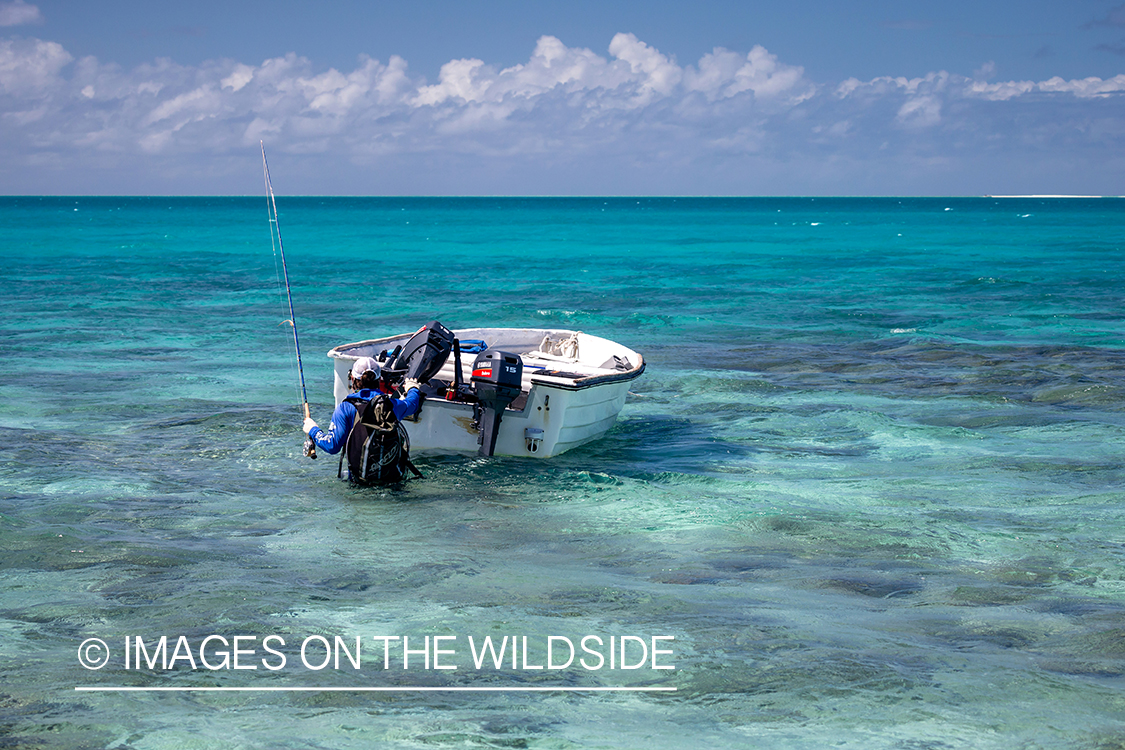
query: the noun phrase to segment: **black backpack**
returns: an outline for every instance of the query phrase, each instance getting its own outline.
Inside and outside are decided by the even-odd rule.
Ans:
[[[346,400],[355,406],[357,414],[344,446],[338,470],[338,476],[342,477],[343,460],[347,457],[349,468],[349,477],[352,482],[363,485],[391,484],[405,479],[408,470],[420,478],[421,474],[409,460],[409,438],[405,428],[395,415],[390,398],[383,393],[370,400],[351,397]]]

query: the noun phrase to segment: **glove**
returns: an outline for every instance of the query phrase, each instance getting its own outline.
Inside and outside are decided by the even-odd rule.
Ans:
[[[318,427],[317,423],[310,418],[305,418],[303,425],[303,431],[307,436],[310,432],[310,431]]]
[[[412,389],[416,388],[420,388],[420,384],[417,380],[409,379],[405,379],[403,383],[403,389],[404,393],[408,393]]]

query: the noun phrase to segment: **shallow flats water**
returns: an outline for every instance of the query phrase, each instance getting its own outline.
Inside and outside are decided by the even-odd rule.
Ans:
[[[323,423],[332,411],[330,347],[411,330],[435,317],[449,326],[559,326],[607,336],[644,353],[649,366],[607,437],[548,461],[439,456],[418,461],[426,479],[383,490],[355,489],[335,480],[336,458],[302,459],[298,380],[263,198],[0,198],[0,348],[0,745],[49,748],[592,747],[1104,748],[1125,745],[1125,408],[1125,249],[1125,201],[1017,199],[278,199],[313,414]]]

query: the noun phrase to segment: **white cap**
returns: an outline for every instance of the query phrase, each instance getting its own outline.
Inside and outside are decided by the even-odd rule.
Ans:
[[[354,380],[359,380],[366,372],[370,371],[374,372],[377,378],[381,373],[381,369],[376,360],[370,357],[360,357],[355,362],[351,370],[351,375]]]

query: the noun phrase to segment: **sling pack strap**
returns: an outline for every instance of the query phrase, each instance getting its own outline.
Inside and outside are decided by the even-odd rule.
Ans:
[[[352,426],[347,435],[343,443],[340,453],[340,457],[338,467],[338,479],[343,479],[344,477],[342,471],[344,461],[347,456],[347,449],[356,426],[360,421],[357,414],[357,418],[353,422]]]
[[[343,400],[352,404],[356,411],[352,424],[343,443],[338,466],[338,479],[343,479],[344,477],[342,469],[345,459],[348,458],[348,448],[351,442],[351,438],[357,426],[361,424],[363,415],[369,402],[360,398],[350,397]]]

